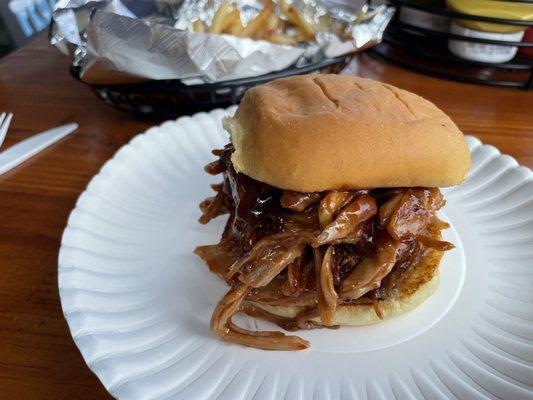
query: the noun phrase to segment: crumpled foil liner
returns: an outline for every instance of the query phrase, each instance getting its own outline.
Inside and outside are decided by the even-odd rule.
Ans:
[[[221,81],[256,76],[287,68],[295,64],[299,66],[355,52],[376,44],[381,40],[384,31],[394,12],[394,8],[383,5],[371,10],[366,5],[355,8],[322,0],[298,0],[288,1],[304,15],[317,30],[316,42],[299,42],[297,46],[280,45],[265,41],[232,36],[193,32],[192,24],[197,18],[209,24],[221,0],[59,0],[54,10],[51,31],[51,43],[72,57],[73,65],[80,68],[82,80],[95,84],[125,83],[148,80],[180,79],[187,84]],[[236,0],[245,23],[258,14],[263,7],[261,0]]]

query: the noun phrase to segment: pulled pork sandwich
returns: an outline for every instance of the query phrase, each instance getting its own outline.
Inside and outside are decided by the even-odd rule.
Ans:
[[[222,183],[213,185],[216,194],[201,203],[203,225],[221,214],[230,215],[219,244],[198,247],[194,252],[207,263],[211,271],[227,282],[231,288],[214,309],[210,329],[224,340],[262,349],[277,350],[299,350],[310,346],[306,340],[279,332],[246,330],[232,322],[232,315],[241,312],[271,321],[287,331],[376,323],[407,312],[425,301],[438,288],[438,266],[444,251],[454,248],[452,244],[441,239],[441,230],[449,226],[435,215],[445,202],[439,187],[459,184],[465,177],[470,165],[470,155],[462,134],[450,118],[430,102],[416,95],[389,85],[362,78],[332,75],[309,75],[282,79],[248,90],[233,118],[226,118],[223,123],[231,138],[231,143],[212,153],[219,158],[206,166],[207,173],[223,176]]]

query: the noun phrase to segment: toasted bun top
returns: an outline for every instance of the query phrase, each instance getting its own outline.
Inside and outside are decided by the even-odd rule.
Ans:
[[[463,181],[470,166],[470,154],[461,132],[448,116],[428,101],[414,94],[390,85],[359,77],[332,75],[305,75],[276,80],[248,90],[234,116],[224,120],[224,127],[229,131],[235,150],[232,159],[235,169],[255,179],[283,189],[308,192],[343,189],[390,187],[440,187],[458,184]]]

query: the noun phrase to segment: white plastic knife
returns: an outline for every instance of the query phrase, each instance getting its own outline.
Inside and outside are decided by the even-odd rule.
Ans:
[[[78,124],[74,123],[70,123],[59,127],[54,128],[28,138],[20,142],[1,152],[0,153],[0,175],[10,170],[66,136],[73,132],[78,128]]]

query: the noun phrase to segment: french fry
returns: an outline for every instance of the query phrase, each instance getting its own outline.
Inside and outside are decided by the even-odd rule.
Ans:
[[[278,0],[277,4],[272,0],[260,0],[264,5],[264,9],[244,27],[241,20],[240,11],[236,5],[226,1],[220,4],[213,17],[211,24],[207,27],[202,21],[198,20],[193,22],[193,30],[196,32],[206,32],[216,34],[229,34],[241,37],[246,37],[254,39],[261,39],[268,40],[274,43],[286,45],[296,45],[299,40],[315,40],[315,32],[311,25],[298,10],[284,0]],[[294,35],[288,36],[286,30],[288,26],[295,30]],[[278,6],[283,16],[282,18],[273,11]]]
[[[238,26],[242,27],[242,24],[240,18],[240,13],[238,9],[234,8],[227,16],[224,20],[223,26],[221,27],[222,29],[222,33],[232,33],[233,28]]]
[[[304,34],[299,30],[298,31],[296,34],[295,39],[298,41],[302,41],[306,40],[306,38]]]
[[[239,18],[230,28],[229,27],[228,33],[236,36],[241,36],[241,32],[243,31],[244,27],[242,24],[240,17]]]
[[[280,26],[280,22],[281,22],[278,16],[274,14],[273,14],[269,16],[269,17],[266,24],[266,31],[275,30]]]
[[[252,39],[256,39],[257,40],[265,38],[267,33],[265,24],[263,25],[258,28],[258,29],[251,37]]]
[[[293,7],[287,4],[284,0],[280,0],[280,7],[282,11],[289,20],[292,23],[303,33],[305,38],[310,41],[315,41],[315,34],[314,30],[307,20]]]
[[[288,26],[288,22],[278,16],[278,29],[282,32],[286,32]]]
[[[270,34],[276,33],[276,31],[278,23],[277,16],[273,13],[271,14],[270,14],[265,23],[261,26],[259,28],[254,34],[253,37],[255,39],[268,39],[269,34]]]
[[[294,23],[303,33],[307,40],[311,41],[315,41],[315,33],[313,29],[309,23],[294,7],[290,6],[289,10],[289,14],[291,17],[291,19]]]
[[[283,34],[275,33],[271,35],[269,35],[268,40],[272,42],[273,43],[284,45],[288,45],[293,46],[297,44],[296,40],[285,35]]]
[[[279,0],[278,4],[283,14],[288,18],[287,13],[288,15],[288,10],[289,6],[286,2],[285,0]]]
[[[206,27],[203,21],[199,20],[195,20],[193,23],[193,28],[194,32],[202,32],[202,33],[206,31]]]
[[[246,25],[242,31],[239,36],[244,37],[254,37],[255,33],[264,25],[274,9],[274,5],[271,3],[265,7],[257,16]]]
[[[225,19],[231,11],[231,7],[229,3],[223,2],[219,7],[215,13],[212,20],[211,24],[207,30],[208,33],[218,34],[222,32],[222,27],[223,29]]]
[[[277,34],[277,30],[281,20],[280,20],[278,16],[274,14],[271,14],[261,29],[255,34],[254,38],[259,39],[265,39],[269,40],[269,37],[275,34]]]
[[[367,11],[364,7],[359,13],[357,16],[355,23],[360,23],[372,18],[373,17],[378,13],[379,13],[379,9],[377,8],[374,10]]]

